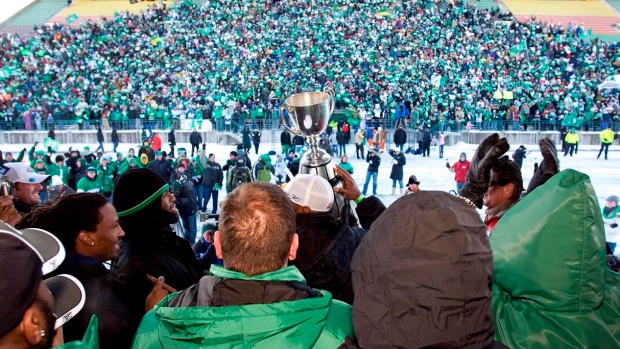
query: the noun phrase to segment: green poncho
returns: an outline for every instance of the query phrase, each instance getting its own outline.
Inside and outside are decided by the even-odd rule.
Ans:
[[[495,226],[490,241],[494,257],[494,279],[492,300],[496,327],[496,339],[512,349],[529,348],[620,348],[620,274],[614,273],[607,268],[605,256],[605,234],[597,198],[588,175],[572,170],[566,170],[554,176],[544,185],[536,189],[509,210]]]

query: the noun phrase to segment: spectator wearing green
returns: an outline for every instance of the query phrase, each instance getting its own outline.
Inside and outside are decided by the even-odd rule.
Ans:
[[[181,292],[167,296],[145,315],[135,336],[132,349],[150,348],[193,348],[198,341],[203,348],[240,347],[252,342],[252,346],[266,348],[337,348],[348,338],[355,340],[350,305],[333,299],[329,292],[313,289],[306,285],[305,279],[296,267],[288,265],[288,261],[296,258],[300,240],[295,231],[295,214],[291,201],[282,189],[272,183],[252,182],[240,186],[228,194],[221,206],[219,229],[214,236],[214,245],[217,257],[224,261],[224,267],[211,265],[210,275],[205,276],[195,285]]]
[[[337,165],[339,166],[352,175],[354,172],[353,166],[348,162],[348,158],[345,154],[345,156],[342,156],[341,159],[340,163]]]
[[[50,160],[44,158],[49,158],[49,156],[45,154],[46,153],[42,150],[37,150],[35,153],[35,148],[38,144],[38,142],[35,142],[35,143],[31,148],[28,153],[30,164],[31,167],[34,168],[37,161],[38,160],[44,161],[46,163]]]
[[[114,187],[114,173],[115,169],[113,165],[110,165],[109,159],[104,156],[99,159],[99,164],[97,168],[97,178],[99,179],[101,187],[101,194],[105,197],[111,200],[112,191]]]
[[[46,173],[51,176],[59,176],[61,179],[64,185],[68,186],[69,182],[69,170],[65,163],[65,157],[62,155],[57,155],[55,158],[55,163],[50,163],[52,162],[46,164]],[[49,159],[49,157],[46,158]]]
[[[93,167],[88,167],[87,171],[85,176],[80,179],[77,184],[77,193],[92,193],[101,194],[102,185],[100,181],[97,177],[98,175],[97,170]]]

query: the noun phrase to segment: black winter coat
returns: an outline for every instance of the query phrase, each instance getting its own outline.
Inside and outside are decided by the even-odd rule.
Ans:
[[[390,179],[401,180],[403,179],[403,168],[406,163],[406,159],[403,153],[398,153],[400,154],[396,155],[395,152],[390,152],[390,154],[393,158],[393,160],[395,160],[399,163],[395,164],[392,164],[392,167],[390,175]]]
[[[208,162],[204,168],[201,185],[212,188],[217,182],[221,187],[223,183],[223,172],[221,167],[219,163],[215,162]]]
[[[512,157],[514,161],[518,166],[520,168],[522,167],[523,159],[526,158],[526,154],[524,150],[520,149],[518,149],[513,153]]]
[[[119,142],[119,139],[118,134],[116,129],[113,129],[111,133],[111,140],[114,144],[114,142]]]
[[[336,135],[336,137],[338,145],[343,145],[347,144],[348,138],[346,133],[341,131],[339,131]]]
[[[99,344],[101,349],[114,349],[129,348],[133,340],[134,332],[130,326],[132,321],[131,314],[121,299],[121,285],[117,274],[107,269],[99,262],[93,258],[70,252],[58,269],[54,271],[53,275],[68,274],[75,277],[83,284],[87,297],[83,309],[79,312],[68,322],[63,325],[63,330],[65,342],[81,340],[93,314],[98,316],[98,324]]]
[[[261,136],[261,132],[257,131],[253,131],[251,134],[252,138],[252,142],[255,143],[260,143]]]
[[[294,143],[292,144],[298,146],[296,145],[303,146],[304,144],[304,137],[297,135],[295,135],[292,141]]]
[[[141,146],[138,152],[137,160],[139,160],[141,156],[143,153],[147,154],[148,160],[149,162],[154,160],[155,158],[155,154],[152,148],[149,147],[148,150],[146,148],[142,147]]]
[[[289,132],[285,130],[285,131],[282,132],[281,137],[281,145],[291,145],[291,137]]]
[[[165,159],[160,160],[162,161],[156,160],[152,161],[148,164],[148,168],[150,169],[159,175],[168,183],[170,182],[171,177],[173,173],[172,167],[169,160]]]
[[[129,224],[121,222],[121,225],[126,234],[120,245],[119,257],[113,266],[121,278],[123,301],[131,313],[133,331],[135,332],[144,314],[145,302],[147,296],[153,288],[153,284],[146,278],[146,273],[155,277],[164,276],[166,284],[180,291],[197,283],[204,274],[188,242],[174,233],[168,225],[162,226],[157,226],[148,221],[143,220]]]
[[[365,198],[357,207],[356,210],[363,228],[349,226],[339,220],[337,221],[331,213],[320,213],[296,214],[296,231],[299,236],[299,247],[297,257],[291,264],[296,266],[305,277],[310,287],[330,291],[336,299],[343,301],[349,304],[353,304],[353,292],[351,280],[351,262],[355,251],[366,231],[385,209],[385,207],[380,200],[374,197]]]
[[[406,143],[407,139],[407,135],[405,130],[403,129],[397,129],[394,133],[394,143],[397,145],[402,145]]]
[[[430,132],[424,132],[422,137],[422,141],[425,143],[430,144],[431,142],[431,136]]]
[[[179,190],[174,193],[176,200],[176,205],[179,211],[179,214],[183,217],[187,217],[197,212],[197,199],[193,183],[191,179],[187,179],[187,180],[183,182],[183,188]]]
[[[360,348],[492,348],[494,338],[494,326],[491,302],[493,267],[493,259],[484,224],[475,210],[470,208],[463,200],[444,192],[421,191],[415,195],[408,195],[397,200],[374,222],[357,249],[352,262],[353,287],[355,294],[355,307],[353,311],[353,321]],[[411,325],[415,322],[415,330],[411,332]]]
[[[381,159],[379,155],[371,156],[369,153],[366,159],[366,160],[369,164],[368,168],[368,172],[377,172],[381,162]]]
[[[100,127],[97,132],[97,141],[100,142],[104,142],[104,138],[103,133]]]
[[[192,132],[190,136],[190,144],[194,145],[198,145],[203,142],[202,137],[198,132]]]
[[[170,132],[168,134],[168,141],[169,145],[173,145],[172,146],[176,145],[176,137],[174,133],[174,130],[170,130]],[[190,137],[191,139],[191,136]]]
[[[251,148],[251,138],[250,136],[251,132],[247,126],[242,130],[242,146],[244,149],[248,149]]]

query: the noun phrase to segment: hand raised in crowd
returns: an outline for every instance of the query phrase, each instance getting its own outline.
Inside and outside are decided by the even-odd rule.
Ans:
[[[358,198],[361,194],[360,190],[357,186],[355,181],[349,173],[340,166],[334,166],[334,173],[342,178],[342,188],[335,188],[333,189],[335,193],[342,195],[348,200],[354,200]]]
[[[528,186],[526,194],[528,194],[536,188],[544,184],[549,179],[560,171],[560,163],[557,154],[557,150],[554,143],[550,138],[547,137],[539,140],[539,146],[543,159],[534,174]]]
[[[5,197],[0,197],[0,220],[1,220],[10,225],[13,226],[19,221],[21,217],[15,208],[13,202],[13,196],[7,196]]]
[[[491,178],[491,170],[495,164],[508,161],[508,156],[502,156],[511,148],[505,138],[500,139],[496,132],[482,141],[475,153],[466,176],[466,184],[460,191],[459,195],[472,201],[478,208],[482,208],[484,195],[488,189]]]
[[[164,298],[170,293],[164,288],[165,279],[163,276],[159,276],[156,283],[146,299],[145,313],[149,312],[156,305]]]

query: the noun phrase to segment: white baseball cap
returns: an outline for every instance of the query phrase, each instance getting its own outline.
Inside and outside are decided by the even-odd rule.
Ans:
[[[59,175],[53,175],[55,176],[51,176],[51,184],[52,186],[56,186],[64,184],[62,180]]]
[[[6,175],[9,181],[16,183],[37,184],[47,180],[51,176],[37,174],[35,170],[26,163],[8,163],[3,166],[10,168]]]
[[[286,186],[284,190],[287,194],[293,203],[302,206],[308,206],[312,211],[321,212],[326,212],[330,211],[333,205],[334,197],[333,189],[327,180],[322,177],[315,174],[297,174]]]

